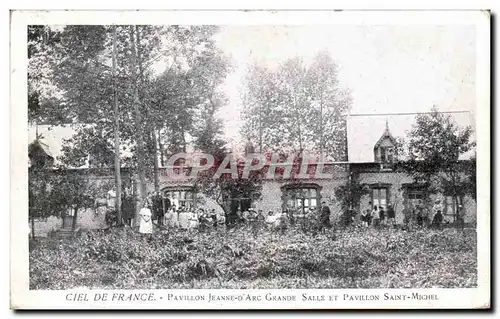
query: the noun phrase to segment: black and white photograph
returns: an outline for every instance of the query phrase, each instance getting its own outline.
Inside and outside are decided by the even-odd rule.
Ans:
[[[135,20],[114,16],[107,19],[74,19],[76,12],[54,14],[21,12],[15,32],[20,35],[17,60],[25,66],[17,70],[19,90],[11,107],[18,116],[10,131],[16,145],[10,158],[16,168],[11,170],[13,195],[21,199],[11,211],[11,230],[23,245],[10,247],[25,281],[15,282],[11,274],[11,289],[19,291],[63,293],[51,303],[64,307],[171,308],[378,308],[489,307],[489,198],[489,76],[480,62],[489,48],[481,29],[489,29],[489,12],[335,12],[308,15],[312,21],[280,19],[280,12],[262,12],[262,21],[245,16],[237,23],[212,18],[190,23],[161,19],[161,12]],[[463,305],[455,301],[452,294],[482,291]],[[30,308],[39,302],[23,295],[10,302]]]

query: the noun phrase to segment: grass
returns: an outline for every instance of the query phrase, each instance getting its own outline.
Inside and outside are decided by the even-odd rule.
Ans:
[[[349,229],[326,232],[305,232],[292,228],[282,232],[263,230],[256,231],[240,228],[229,230],[212,230],[201,233],[172,230],[156,232],[152,237],[145,237],[130,229],[115,229],[105,232],[87,232],[74,239],[55,241],[39,241],[30,246],[30,289],[64,289],[80,287],[112,289],[187,288],[384,288],[476,287],[477,282],[476,237],[475,229],[420,230],[409,232],[396,229]]]

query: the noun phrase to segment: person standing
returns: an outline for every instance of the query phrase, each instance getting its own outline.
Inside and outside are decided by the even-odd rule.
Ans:
[[[162,198],[158,192],[155,192],[153,196],[152,197],[152,206],[154,218],[158,219],[157,220],[158,225],[163,225],[164,217],[165,214],[163,210],[163,203]]]
[[[240,207],[238,207],[236,211],[236,223],[241,223],[243,219],[242,213]]]
[[[211,226],[210,220],[208,214],[203,208],[199,208],[198,211],[198,229],[201,231],[203,231],[207,229]]]
[[[372,209],[373,226],[374,228],[378,228],[380,224],[380,212],[377,206],[374,206],[373,211]]]
[[[366,211],[366,220],[367,226],[369,226],[371,225],[373,216],[372,217],[373,206],[371,200],[368,205],[368,207]]]
[[[247,224],[248,222],[248,220],[250,212],[248,210],[244,210],[246,211],[243,211],[242,215],[242,219],[241,219],[243,223]]]
[[[273,211],[269,211],[265,219],[266,227],[268,230],[272,229],[276,221],[276,217]]]
[[[385,225],[385,217],[386,217],[384,208],[382,207],[384,206],[380,206],[379,209],[380,223],[381,225]]]
[[[363,227],[368,227],[368,210],[366,209],[367,210],[362,210],[360,218],[361,222]]]
[[[459,205],[458,208],[458,212],[457,221],[458,227],[460,227],[463,231],[465,224],[465,211],[462,205]]]
[[[388,206],[387,213],[387,221],[389,225],[394,226],[395,224],[395,212],[393,207],[390,203]]]
[[[152,215],[151,211],[147,206],[146,202],[145,202],[142,209],[140,210],[139,215],[140,220],[139,227],[139,232],[142,234],[152,234],[153,230],[152,223]]]
[[[190,208],[188,211],[187,215],[188,221],[188,229],[195,229],[198,227],[199,223],[199,218],[197,212]]]
[[[131,221],[133,217],[135,209],[133,200],[132,196],[128,194],[129,193],[125,191],[122,195],[122,199],[121,203],[122,207],[122,219],[124,223],[128,226],[131,226]]]
[[[421,227],[424,226],[424,213],[423,211],[422,202],[419,200],[416,205],[415,210],[417,225]]]
[[[179,212],[177,207],[173,205],[172,207],[171,205],[170,211],[172,212],[171,221],[171,223],[170,221],[172,227],[179,227]]]
[[[225,212],[222,212],[222,214],[216,215],[217,227],[220,229],[226,229],[226,219]],[[212,211],[215,213],[215,210]]]
[[[331,226],[330,217],[331,213],[330,209],[327,205],[326,202],[322,202],[322,206],[321,210],[320,219],[322,228],[330,228]]]
[[[415,221],[414,209],[412,204],[411,201],[406,201],[404,204],[403,212],[404,218],[404,222],[403,220],[404,225],[404,229],[411,231],[413,230]]]
[[[169,198],[162,195],[160,197],[162,201],[162,208],[165,215],[170,209],[171,207],[171,202]]]
[[[186,212],[185,207],[181,207],[179,210],[178,218],[178,222],[181,229],[186,230],[189,228],[189,215],[187,211]]]
[[[265,220],[266,218],[264,214],[263,210],[259,210],[257,216],[257,220],[256,224],[257,224],[259,230],[263,229],[265,226]]]
[[[441,216],[438,216],[438,220],[440,219],[442,224],[443,217],[442,213],[443,209],[441,203],[439,199],[437,199],[432,209],[433,212],[432,223],[435,227],[436,226],[434,222],[435,220],[436,215],[440,214],[439,215]]]
[[[432,222],[432,224],[433,228],[440,229],[441,229],[442,224],[443,220],[443,216],[441,210],[438,210],[434,215]]]

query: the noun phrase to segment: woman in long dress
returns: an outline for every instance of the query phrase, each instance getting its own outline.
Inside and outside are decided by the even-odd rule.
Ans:
[[[185,230],[189,228],[189,214],[185,209],[184,207],[181,207],[179,211],[178,218],[178,220],[180,228]]]
[[[145,205],[144,206],[140,211],[139,214],[140,221],[139,224],[139,232],[143,234],[152,234],[153,230],[152,219],[152,214],[150,209]]]

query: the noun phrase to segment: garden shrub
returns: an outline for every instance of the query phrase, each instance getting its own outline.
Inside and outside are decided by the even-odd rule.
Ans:
[[[30,244],[30,289],[65,289],[77,287],[102,288],[250,288],[391,288],[474,287],[477,281],[476,234],[473,230],[421,230],[412,232],[390,229],[337,230],[335,234],[322,232],[309,233],[295,227],[291,227],[283,232],[260,230],[256,236],[248,228],[238,228],[227,231],[220,229],[196,233],[173,229],[156,232],[152,237],[144,236],[129,228],[113,229],[109,231],[89,231],[75,238],[58,240],[48,239]]]

